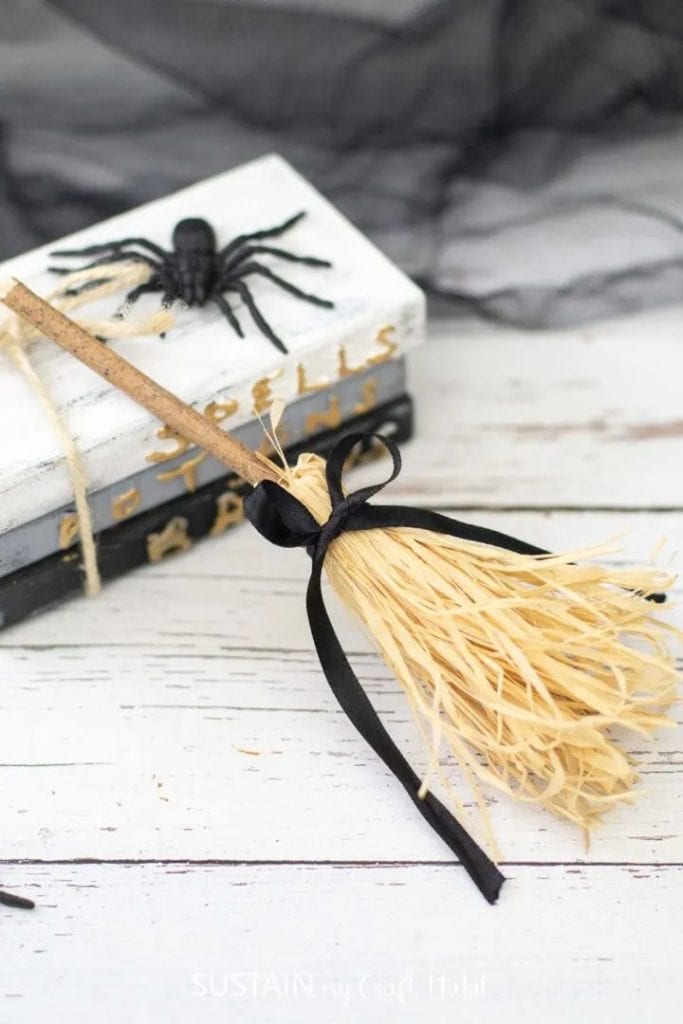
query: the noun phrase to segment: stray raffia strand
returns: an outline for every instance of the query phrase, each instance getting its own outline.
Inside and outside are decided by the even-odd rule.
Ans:
[[[663,713],[675,699],[677,675],[667,635],[676,631],[656,617],[646,595],[669,588],[674,578],[656,569],[622,570],[581,561],[612,553],[609,547],[535,558],[422,530],[403,528],[343,533],[331,545],[324,564],[333,589],[361,623],[401,683],[428,742],[432,760],[422,789],[436,771],[447,784],[460,818],[467,817],[439,767],[442,744],[451,752],[472,788],[492,852],[498,854],[479,784],[486,783],[518,800],[533,801],[580,826],[587,837],[609,807],[632,798],[637,773],[631,760],[607,734],[616,725],[645,735],[672,721]],[[321,458],[305,454],[281,481],[322,524],[330,514],[330,502]]]

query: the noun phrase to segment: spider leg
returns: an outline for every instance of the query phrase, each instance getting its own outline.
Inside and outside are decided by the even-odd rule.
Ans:
[[[221,257],[228,255],[245,243],[254,240],[277,237],[283,234],[301,220],[305,215],[305,211],[302,211],[297,214],[278,226],[271,228],[243,234],[235,238],[225,246],[218,252],[218,256]]]
[[[251,292],[247,285],[243,281],[235,280],[225,287],[238,292],[249,310],[256,325],[278,350],[284,354],[288,354],[288,351],[283,342],[279,339],[263,316],[258,308]]]
[[[140,296],[146,293],[153,292],[160,290],[161,284],[157,274],[148,281],[137,286],[127,293],[122,308],[134,304]]]
[[[215,292],[212,297],[216,304],[230,324],[234,331],[241,338],[245,337],[238,319],[229,304],[219,292]]]
[[[131,245],[136,245],[139,247],[148,249],[158,257],[162,259],[167,255],[165,251],[162,247],[151,241],[144,238],[130,237],[107,243],[102,243],[89,246],[81,249],[71,250],[61,250],[53,251],[50,255],[65,257],[73,257],[97,255],[109,251],[116,251]]]
[[[234,273],[235,278],[241,278],[251,274],[258,274],[268,279],[290,293],[313,304],[326,308],[334,308],[334,303],[329,300],[324,299],[301,290],[275,273],[265,266],[255,261],[243,265],[237,268]]]
[[[278,257],[287,261],[312,266],[328,268],[333,265],[328,261],[314,257],[296,255],[286,250],[270,246],[256,245],[247,245],[242,250],[235,253],[226,260],[225,271],[230,271],[246,258],[259,254],[266,254]]]
[[[158,280],[158,289],[163,292],[162,299],[162,308],[166,309],[172,307],[174,303],[182,298],[180,285],[171,258],[158,267],[155,276]]]
[[[68,268],[51,266],[47,269],[53,273],[64,275],[71,274],[77,270],[85,270],[100,266],[117,262],[132,261],[143,262],[154,269],[158,269],[159,263],[151,257],[144,254],[133,251],[122,251],[110,255],[101,257],[79,268],[69,267]]]

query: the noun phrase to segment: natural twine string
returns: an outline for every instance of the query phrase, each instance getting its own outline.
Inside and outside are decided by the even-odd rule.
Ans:
[[[81,455],[64,416],[60,411],[27,352],[27,346],[41,338],[41,333],[14,313],[0,322],[0,349],[24,377],[42,406],[62,449],[70,476],[83,561],[85,594],[96,597],[101,588],[92,517],[87,497],[87,479]],[[105,265],[72,273],[63,278],[59,288],[48,294],[47,300],[60,310],[67,312],[145,282],[150,277],[150,268],[145,264],[130,261]],[[174,317],[170,310],[163,309],[144,319],[134,319],[125,313],[118,319],[95,320],[79,318],[78,322],[93,334],[109,339],[162,334],[173,325]],[[81,290],[91,282],[97,282]]]

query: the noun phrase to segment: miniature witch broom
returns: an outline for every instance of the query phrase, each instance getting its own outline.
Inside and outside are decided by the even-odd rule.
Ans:
[[[345,460],[363,436],[352,433],[340,441],[327,461],[304,454],[295,467],[282,468],[239,443],[17,282],[0,289],[4,304],[180,433],[210,453],[255,487],[245,500],[246,516],[265,538],[283,547],[305,547],[313,560],[306,605],[314,641],[328,683],[351,721],[403,785],[422,815],[455,853],[488,901],[494,903],[504,879],[498,868],[414,772],[385,729],[346,658],[324,606],[321,583],[323,565],[337,594],[365,627],[400,682],[414,710],[430,725],[434,759],[445,742],[479,795],[480,780],[520,800],[534,801],[589,831],[607,809],[631,797],[637,777],[633,764],[608,734],[612,726],[624,726],[644,735],[670,720],[661,712],[675,699],[676,671],[666,640],[667,625],[651,613],[674,579],[654,569],[628,571],[577,562],[605,551],[555,555],[505,535],[421,509],[370,505],[367,501],[399,474],[400,458],[394,443],[381,437],[393,459],[393,472],[386,482],[346,494],[341,479]]]

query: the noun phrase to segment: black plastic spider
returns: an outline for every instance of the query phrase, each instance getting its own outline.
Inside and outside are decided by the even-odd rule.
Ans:
[[[261,332],[284,354],[288,350],[261,313],[244,278],[257,274],[264,277],[296,297],[322,307],[332,308],[334,303],[303,291],[252,257],[260,255],[274,256],[286,261],[314,267],[331,267],[330,261],[306,256],[300,256],[279,248],[260,244],[261,240],[280,237],[306,216],[301,212],[278,226],[240,235],[218,250],[215,234],[210,224],[202,218],[188,218],[177,223],[172,235],[173,250],[169,252],[148,239],[135,237],[94,245],[78,250],[53,251],[52,256],[67,257],[100,256],[80,269],[87,269],[116,261],[143,261],[153,269],[151,278],[128,293],[126,303],[133,303],[145,292],[163,292],[163,304],[167,306],[179,299],[189,306],[203,306],[209,301],[215,302],[236,333],[243,338],[242,327],[223,293],[238,293]],[[51,272],[61,274],[72,273],[74,268],[50,267]],[[90,282],[75,291],[94,286]]]

